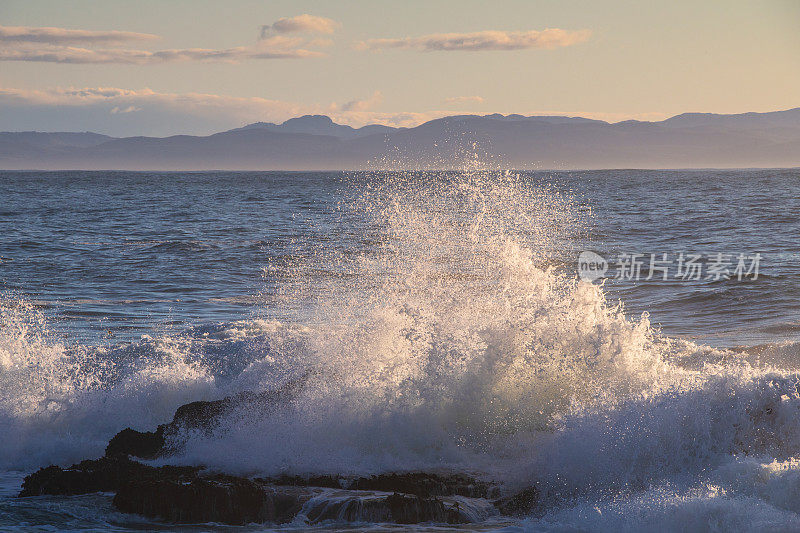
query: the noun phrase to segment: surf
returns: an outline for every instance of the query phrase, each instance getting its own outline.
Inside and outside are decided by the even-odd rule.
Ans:
[[[303,376],[303,385],[290,399],[265,412],[247,405],[230,412],[213,431],[184,434],[178,453],[163,461],[248,476],[333,474],[351,476],[420,471],[465,472],[517,490],[535,484],[545,496],[549,513],[535,523],[600,523],[590,510],[595,507],[612,516],[620,504],[644,517],[657,515],[673,502],[695,505],[702,514],[721,501],[746,500],[783,509],[795,509],[800,402],[793,359],[779,356],[767,360],[664,336],[652,327],[646,314],[632,320],[619,302],[610,301],[602,285],[579,280],[569,259],[578,256],[574,245],[590,222],[576,199],[561,191],[510,172],[468,171],[457,173],[400,173],[360,176],[339,205],[338,221],[371,245],[355,252],[350,247],[313,250],[266,264],[264,274],[280,280],[277,292],[284,301],[301,300],[282,316],[197,326],[178,333],[142,337],[139,341],[108,346],[70,345],[53,341],[43,314],[24,300],[3,300],[0,317],[0,427],[10,438],[0,454],[0,464],[7,470],[28,469],[101,455],[107,440],[126,425],[144,431],[168,420],[177,407],[191,401],[276,389]]]

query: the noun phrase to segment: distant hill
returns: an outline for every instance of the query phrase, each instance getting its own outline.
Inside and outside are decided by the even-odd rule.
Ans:
[[[337,124],[324,115],[303,116],[278,124],[260,122],[208,136],[136,137],[114,138],[92,133],[61,133],[15,132],[0,133],[0,169],[110,169],[197,170],[216,169],[271,170],[397,169],[462,168],[475,158],[488,167],[526,169],[788,167],[800,166],[800,108],[785,111],[728,115],[689,112],[658,122],[627,121],[612,123],[579,117],[503,115],[463,115],[440,118],[412,128],[394,128],[377,124],[358,128]]]
[[[316,135],[328,135],[343,139],[349,139],[377,133],[388,133],[398,129],[382,125],[368,125],[357,129],[350,126],[337,124],[333,122],[331,118],[323,115],[308,115],[290,119],[281,124],[258,122],[229,131],[233,132],[245,130],[263,130],[281,133],[296,133]]]

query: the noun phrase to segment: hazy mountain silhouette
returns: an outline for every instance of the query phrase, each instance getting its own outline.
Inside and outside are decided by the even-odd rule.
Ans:
[[[335,123],[327,116],[303,116],[278,124],[260,122],[208,136],[134,137],[114,138],[92,133],[54,133],[20,132],[0,133],[0,169],[114,169],[189,170],[222,169],[286,170],[462,168],[476,159],[491,167],[525,169],[791,167],[800,165],[800,108],[785,111],[730,115],[686,113],[658,122],[627,121],[612,123],[578,117],[505,115],[459,115],[433,120],[413,128],[393,128],[376,124],[356,129]]]
[[[258,122],[228,131],[233,132],[245,130],[263,130],[284,133],[299,133],[317,135],[328,135],[343,139],[347,139],[364,136],[376,133],[389,133],[397,128],[381,125],[368,125],[361,128],[354,128],[350,126],[337,124],[330,117],[322,115],[306,115],[290,119],[281,124]]]

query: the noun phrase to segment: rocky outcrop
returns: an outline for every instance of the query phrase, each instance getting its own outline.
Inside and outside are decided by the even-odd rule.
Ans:
[[[427,498],[438,496],[463,496],[473,498],[489,498],[497,495],[497,488],[486,482],[479,481],[462,474],[455,474],[443,475],[427,473],[391,473],[357,479],[348,485],[349,490],[372,490],[402,493]]]
[[[165,442],[164,433],[165,425],[160,425],[155,432],[141,432],[128,428],[121,431],[110,440],[106,448],[105,453],[106,457],[123,456],[132,456],[147,459],[151,459],[155,458],[162,453],[165,447]]]
[[[164,466],[158,468],[142,464],[122,456],[100,458],[96,460],[87,460],[66,468],[51,466],[41,469],[25,478],[19,496],[60,495],[71,495],[95,492],[115,492],[124,484],[132,480],[160,480],[167,479],[183,482],[195,479],[199,469],[195,467]]]
[[[334,488],[363,491],[376,491],[409,494],[425,498],[441,496],[463,496],[473,498],[495,498],[499,497],[498,487],[486,481],[481,481],[463,474],[441,474],[421,472],[412,472],[408,473],[390,473],[356,478],[331,475],[306,477],[298,476],[283,476],[259,479],[264,482],[272,484]]]
[[[361,521],[413,524],[422,522],[460,524],[479,522],[499,513],[507,515],[529,514],[540,505],[539,491],[532,487],[510,497],[500,498],[496,485],[465,475],[417,472],[407,473],[391,473],[359,478],[330,475],[306,477],[284,476],[269,478],[250,478],[208,473],[197,467],[175,466],[153,466],[134,461],[131,457],[150,459],[166,456],[175,449],[176,436],[183,430],[211,432],[224,417],[237,409],[269,409],[295,393],[303,378],[279,389],[258,394],[246,393],[214,401],[192,403],[179,407],[172,421],[151,432],[142,432],[127,428],[111,439],[102,458],[84,461],[66,468],[51,465],[25,477],[19,496],[72,495],[96,492],[115,492],[113,504],[119,510],[173,523],[199,523],[212,522],[236,525],[251,523],[285,523],[297,520],[312,524],[329,520],[349,522]]]
[[[250,479],[227,476],[210,478],[197,477],[189,482],[171,479],[159,480],[132,480],[122,485],[114,497],[113,504],[119,511],[137,514],[174,523],[201,523],[212,522],[236,525],[252,523],[285,523],[294,519],[302,510],[303,506],[314,494],[311,489],[287,486],[266,486]]]
[[[126,455],[146,459],[169,455],[181,447],[180,436],[185,431],[199,431],[208,433],[217,428],[221,420],[235,411],[251,409],[262,414],[267,413],[277,405],[293,398],[306,382],[311,374],[311,372],[288,382],[280,387],[258,393],[246,392],[212,401],[198,401],[180,406],[176,411],[172,421],[158,426],[155,432],[142,432],[127,428],[121,431],[111,439],[105,451],[105,456]]]
[[[335,476],[300,478],[252,479],[234,476],[204,474],[199,468],[169,466],[153,467],[119,455],[95,460],[87,460],[67,468],[52,466],[41,469],[25,478],[20,496],[59,495],[72,495],[96,492],[116,492],[113,505],[121,511],[175,523],[194,523],[213,522],[236,525],[251,523],[286,523],[300,516],[309,524],[327,520],[389,522],[404,524],[427,522],[458,524],[482,520],[497,512],[491,502],[479,496],[487,491],[485,486],[465,476],[444,476],[424,473],[394,474],[349,480]]]
[[[251,523],[267,523],[282,524],[301,518],[304,523],[313,524],[330,520],[340,522],[374,522],[412,524],[425,522],[459,524],[474,522],[476,517],[483,519],[497,513],[489,503],[477,504],[445,498],[424,498],[408,494],[342,490],[280,485],[265,485],[254,480],[224,476],[212,478],[198,478],[189,483],[171,480],[157,481],[133,481],[122,486],[113,500],[114,506],[121,511],[175,523],[200,523],[213,522],[236,525]]]
[[[314,524],[325,521],[412,524],[427,522],[453,524],[465,524],[483,520],[497,513],[491,506],[445,498],[423,498],[413,495],[397,493],[392,494],[349,491],[343,494],[331,494],[313,500],[310,505],[306,505],[305,516],[308,523]]]
[[[459,524],[478,522],[496,514],[525,515],[535,511],[540,503],[538,489],[530,488],[512,496],[489,501],[497,495],[497,487],[461,474],[449,475],[422,473],[387,474],[355,479],[336,476],[257,478],[205,474],[197,467],[169,466],[153,467],[119,455],[80,462],[68,468],[53,466],[41,469],[25,478],[20,496],[72,495],[96,492],[116,492],[113,505],[121,511],[175,523],[214,522],[237,525],[249,523],[286,523],[301,517],[310,524],[327,520],[385,522],[408,524],[424,522]]]

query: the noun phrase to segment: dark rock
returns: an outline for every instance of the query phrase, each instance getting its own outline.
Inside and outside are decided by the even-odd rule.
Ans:
[[[391,513],[385,502],[385,498],[368,500],[356,496],[346,498],[338,497],[319,501],[307,511],[306,518],[309,523],[316,524],[326,521],[387,523],[392,521]]]
[[[282,476],[266,478],[258,478],[258,480],[266,484],[294,486],[309,487],[334,488],[344,488],[347,484],[347,479],[334,475],[312,476],[308,477],[283,475]]]
[[[106,449],[106,456],[121,454],[147,459],[168,455],[181,447],[181,433],[186,430],[209,433],[218,427],[221,420],[235,411],[250,409],[256,413],[263,414],[292,399],[306,382],[311,374],[310,371],[299,378],[288,382],[279,388],[258,393],[245,392],[213,401],[196,401],[179,407],[170,423],[159,425],[155,432],[141,432],[126,428],[113,437]]]
[[[55,466],[44,468],[25,478],[20,496],[55,495],[69,495],[93,492],[116,492],[113,505],[121,511],[176,523],[194,523],[213,522],[238,525],[254,522],[284,523],[293,520],[313,497],[320,496],[307,512],[307,519],[313,523],[326,520],[388,522],[403,524],[426,522],[458,524],[475,521],[476,517],[487,516],[486,508],[497,512],[487,500],[461,497],[463,492],[482,493],[487,489],[473,490],[475,482],[466,476],[440,476],[422,473],[385,475],[358,479],[353,484],[364,490],[342,489],[343,479],[337,476],[321,476],[309,478],[282,477],[275,480],[253,479],[224,475],[202,475],[198,467],[151,466],[132,461],[127,455],[116,454],[98,460],[84,461],[65,469]],[[391,486],[398,487],[407,492],[384,490]],[[460,494],[454,498],[433,493]]]
[[[198,401],[183,405],[177,409],[172,422],[166,425],[165,429],[168,433],[182,428],[189,429],[210,430],[215,428],[221,419],[238,409],[253,409],[259,413],[267,413],[277,405],[290,401],[307,382],[312,372],[308,372],[297,379],[289,381],[280,387],[258,393],[245,392],[213,401]]]
[[[155,432],[141,432],[128,428],[121,431],[110,440],[105,451],[105,456],[110,457],[116,455],[127,455],[147,459],[152,459],[160,455],[165,445],[164,432],[164,426],[159,426]]]
[[[309,486],[331,488],[344,488],[351,490],[393,492],[415,495],[424,498],[439,496],[463,496],[473,498],[496,498],[499,494],[497,487],[490,483],[478,480],[463,474],[437,474],[421,472],[390,473],[357,478],[348,478],[335,475],[315,476],[307,477],[286,475],[259,479],[264,483],[280,485]]]
[[[212,429],[218,424],[219,419],[232,412],[236,407],[247,404],[252,404],[256,402],[257,395],[253,393],[244,393],[213,401],[198,401],[180,406],[176,411],[173,420],[169,425],[170,429],[184,428],[189,429],[201,429],[205,430]]]
[[[367,478],[359,478],[346,487],[353,490],[373,490],[409,494],[424,498],[429,498],[435,496],[449,496],[458,495],[473,498],[488,498],[493,487],[489,483],[478,481],[468,476],[460,474],[442,475],[418,472],[419,473],[395,473],[378,475]]]
[[[112,503],[118,510],[176,523],[200,523],[213,522],[236,525],[251,523],[285,523],[290,521],[302,510],[303,504],[314,495],[310,490],[296,487],[275,487],[265,486],[253,480],[228,476],[220,476],[213,478],[196,478],[188,482],[168,480],[131,481],[121,486]]]
[[[422,498],[417,496],[395,493],[385,499],[390,511],[393,522],[401,524],[414,524],[422,522],[444,522],[452,524],[468,522],[456,507],[448,507],[441,500],[434,498]]]
[[[468,508],[464,508],[456,501],[437,498],[423,498],[412,495],[395,493],[391,494],[354,491],[338,491],[329,495],[329,498],[318,498],[307,511],[306,518],[308,522],[314,524],[329,520],[334,521],[409,524],[415,524],[423,522],[461,524],[472,522]]]
[[[286,485],[266,485],[256,480],[226,476],[217,476],[208,478],[199,477],[189,481],[163,480],[132,481],[121,486],[112,503],[118,510],[174,523],[205,523],[212,522],[235,525],[254,523],[290,523],[314,496],[319,496],[307,511],[306,520],[313,524],[328,520],[355,522],[385,522],[401,524],[414,524],[424,522],[458,524],[471,522],[469,514],[458,502],[397,493],[391,494],[339,490],[332,493],[323,493],[324,489]]]
[[[514,516],[529,515],[538,509],[540,501],[540,491],[535,487],[529,487],[509,497],[498,499],[494,503],[498,510],[505,515]]]
[[[113,457],[105,457],[98,460],[87,460],[65,469],[55,466],[43,468],[25,478],[19,496],[58,495],[70,495],[97,492],[112,492],[131,479],[189,479],[195,477],[198,469],[194,467],[183,467],[167,466],[156,468],[133,461],[124,456],[117,455]]]

